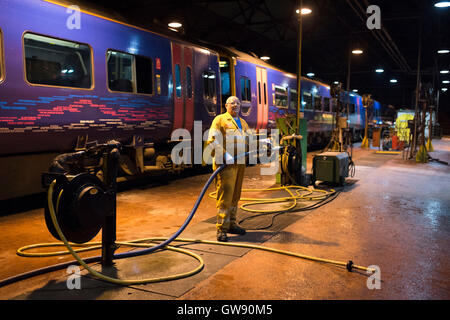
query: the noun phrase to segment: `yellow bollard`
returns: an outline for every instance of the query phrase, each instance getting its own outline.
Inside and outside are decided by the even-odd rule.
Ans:
[[[416,156],[416,162],[421,163],[427,163],[428,161],[428,154],[425,146],[421,145],[418,152]]]
[[[369,148],[370,146],[369,139],[366,137],[365,136],[361,144],[361,148]]]
[[[434,151],[434,147],[433,149],[431,138],[429,138],[426,145],[426,148],[428,152],[432,152]]]

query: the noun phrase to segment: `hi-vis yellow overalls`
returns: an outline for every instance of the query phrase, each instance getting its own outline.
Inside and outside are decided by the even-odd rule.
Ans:
[[[242,186],[246,164],[239,164],[235,159],[234,163],[229,165],[216,176],[216,184],[217,196],[216,200],[217,214],[217,221],[216,226],[218,230],[228,231],[230,227],[236,224],[236,215],[238,203],[241,196]],[[215,135],[218,131],[223,138],[223,142],[219,140],[215,150],[213,168],[215,171],[224,161],[224,156],[227,151],[235,157],[238,153],[245,152],[246,137],[249,133],[249,125],[240,117],[242,132],[239,128],[232,116],[227,111],[226,113],[216,116],[212,123],[207,143],[212,143],[215,139]],[[227,145],[234,147],[234,152],[226,149]],[[244,145],[239,147],[237,146],[238,142]],[[245,161],[242,157],[240,161]],[[230,143],[230,138],[233,138]]]

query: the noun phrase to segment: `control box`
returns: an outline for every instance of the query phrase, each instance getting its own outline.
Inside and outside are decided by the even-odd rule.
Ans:
[[[317,181],[329,182],[334,184],[343,185],[347,176],[348,178],[349,172],[349,155],[345,152],[325,152],[320,154],[315,155],[313,159],[313,172],[312,181],[313,185]]]

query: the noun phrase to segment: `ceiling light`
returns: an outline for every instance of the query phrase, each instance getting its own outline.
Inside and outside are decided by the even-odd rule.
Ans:
[[[356,93],[359,91],[356,89],[351,90]]]
[[[363,53],[363,50],[359,49],[356,49],[351,52],[354,54],[359,55]]]
[[[390,82],[392,83],[396,83],[399,81],[396,79],[391,79]]]
[[[450,53],[450,50],[444,49],[440,49],[442,50],[438,50],[437,53],[440,54],[445,54]]]
[[[334,84],[337,84],[335,85],[339,84],[339,81],[334,81]]]
[[[442,83],[447,84],[449,84],[450,82],[449,80],[445,80],[443,81],[442,82]]]
[[[380,68],[378,69],[376,69],[375,72],[378,73],[383,73],[384,71],[384,69]]]
[[[435,5],[434,6],[439,8],[443,8],[450,7],[450,1],[442,1],[435,3]]]
[[[442,88],[442,91],[445,92],[449,89],[447,88]]]
[[[306,76],[310,77],[314,77],[315,75],[315,74],[311,72],[306,74],[308,75]]]
[[[270,60],[270,57],[266,56],[262,56],[260,59],[265,61]]]
[[[449,72],[449,70],[441,70],[440,73],[443,74],[448,74]]]
[[[312,13],[312,10],[308,8],[302,8],[301,10],[301,14],[303,15],[307,15]],[[298,9],[297,8],[296,13],[299,14],[300,10]]]
[[[176,28],[174,29],[182,27],[182,24],[178,22],[172,22],[167,25],[171,28]]]

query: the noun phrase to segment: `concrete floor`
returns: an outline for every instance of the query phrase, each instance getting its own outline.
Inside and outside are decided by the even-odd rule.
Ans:
[[[368,290],[369,275],[361,271],[349,273],[344,268],[256,250],[199,244],[181,244],[183,248],[193,250],[205,260],[205,267],[201,272],[188,278],[166,282],[125,287],[99,281],[82,270],[81,290],[68,290],[66,269],[39,276],[0,288],[0,299],[146,299],[150,300],[245,299],[255,300],[264,299],[296,300],[303,299],[450,299],[450,195],[450,167],[436,162],[421,164],[402,160],[401,155],[377,155],[374,150],[355,149],[356,176],[347,180],[347,184],[337,199],[315,210],[291,213],[276,218],[273,226],[266,230],[249,231],[246,236],[231,236],[229,241],[257,244],[323,258],[344,261],[352,260],[356,264],[365,266],[377,265],[381,272],[381,289]],[[118,240],[127,240],[172,235],[184,221],[209,174],[202,174],[170,181],[165,184],[143,185],[118,193],[117,236]],[[17,248],[30,244],[55,241],[46,229],[42,208],[31,211],[0,216],[0,279],[46,266],[73,260],[70,255],[45,258],[24,258],[16,255]],[[194,259],[171,251],[117,261],[114,268],[105,268],[104,273],[129,279],[158,277],[191,270],[198,264]],[[215,200],[205,197],[191,223],[180,237],[215,240],[215,227],[212,222],[215,215]],[[274,185],[275,176],[260,176],[260,167],[254,166],[246,169],[245,188],[266,188]],[[432,141],[435,149],[431,156],[450,163],[450,138]],[[99,251],[80,254],[84,257],[98,255]],[[310,170],[313,152],[307,156]],[[96,270],[101,270],[101,265],[95,265]],[[131,249],[121,247],[120,252]],[[262,193],[250,194],[256,197]]]

